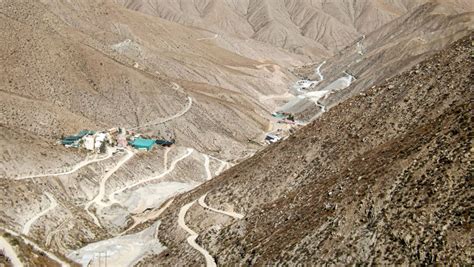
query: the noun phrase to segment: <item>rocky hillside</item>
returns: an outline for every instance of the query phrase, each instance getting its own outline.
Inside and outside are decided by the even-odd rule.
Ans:
[[[205,257],[185,241],[189,235],[177,221],[184,214],[184,223],[198,234],[197,242],[217,264],[294,264],[299,263],[364,264],[432,264],[436,262],[451,264],[471,264],[471,197],[470,186],[473,148],[472,141],[472,120],[473,48],[474,36],[471,34],[411,69],[340,104],[288,139],[270,147],[191,192],[176,198],[162,218],[158,237],[169,248],[158,256],[150,256],[142,263],[181,264],[202,264]],[[237,212],[245,216],[241,219],[216,212],[216,210]],[[214,209],[204,208],[195,201],[206,194],[207,205]]]

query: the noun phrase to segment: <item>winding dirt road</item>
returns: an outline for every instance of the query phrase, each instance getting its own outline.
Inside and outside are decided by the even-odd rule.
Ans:
[[[177,113],[168,117],[156,119],[158,120],[154,122],[147,123],[143,125],[127,129],[130,130],[134,130],[141,129],[141,128],[153,126],[165,123],[172,120],[176,119],[184,115],[189,111],[192,106],[193,102],[193,99],[189,96],[187,96],[188,102],[184,109]],[[177,90],[180,88],[179,85],[178,85],[174,83],[174,85],[176,85],[179,87],[175,90]]]
[[[88,165],[97,162],[103,161],[111,157],[113,153],[116,150],[110,149],[109,148],[107,155],[104,157],[98,158],[98,155],[96,154],[93,159],[86,159],[80,162],[74,166],[71,170],[64,172],[51,173],[47,173],[36,175],[32,175],[20,177],[15,178],[15,180],[31,179],[44,177],[59,176],[64,175],[71,174]]]
[[[188,244],[199,252],[205,257],[206,265],[208,267],[215,267],[217,266],[215,262],[213,257],[210,255],[208,251],[196,243],[196,240],[198,236],[198,234],[188,227],[185,222],[185,218],[186,214],[189,209],[195,202],[196,201],[193,201],[185,205],[180,209],[178,217],[178,225],[183,229],[190,235],[187,239]]]
[[[89,210],[90,206],[94,203],[98,205],[99,206],[104,206],[104,203],[102,201],[103,198],[105,193],[105,185],[110,176],[115,172],[124,164],[134,156],[134,152],[131,151],[127,149],[126,151],[127,155],[122,158],[119,162],[113,169],[108,171],[102,178],[99,185],[99,191],[95,198],[90,201],[85,205],[85,209],[88,214],[92,217],[96,225],[100,226],[101,227],[100,223],[96,216],[91,212]]]
[[[46,209],[40,212],[33,217],[25,223],[22,230],[22,234],[27,235],[28,235],[29,232],[32,224],[40,217],[43,216],[53,209],[58,205],[56,200],[52,197],[52,195],[46,192],[45,193],[45,194],[48,198],[50,202],[50,206]]]
[[[263,95],[259,97],[259,101],[262,102],[270,100],[285,100],[294,97],[294,95],[288,92],[287,92],[283,94],[265,95]]]
[[[210,159],[208,155],[204,154],[203,153],[204,161],[204,167],[206,175],[206,180],[210,180],[212,178],[212,174],[209,167],[210,163]]]
[[[216,176],[223,172],[224,171],[232,167],[234,165],[228,162],[212,156],[208,156],[212,159],[217,161],[221,163],[218,170],[214,173],[214,176]]]
[[[205,203],[205,199],[207,195],[207,192],[206,194],[200,197],[198,201],[199,205],[200,205],[204,208],[214,212],[218,213],[232,217],[236,219],[241,219],[245,216],[243,214],[235,213],[237,212],[232,212],[224,211],[213,208],[209,206]]]

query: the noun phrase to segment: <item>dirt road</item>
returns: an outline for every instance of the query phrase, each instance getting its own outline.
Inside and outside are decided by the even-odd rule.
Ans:
[[[206,265],[208,267],[215,267],[217,266],[215,262],[213,257],[210,255],[208,251],[197,244],[196,241],[198,234],[188,227],[185,222],[185,218],[186,214],[189,209],[195,202],[196,201],[193,201],[183,206],[180,210],[178,220],[178,225],[183,229],[191,235],[187,238],[187,240],[188,244],[192,247],[198,251],[205,257]]]
[[[29,232],[32,224],[40,217],[46,214],[53,209],[58,205],[56,200],[52,197],[52,195],[46,192],[45,193],[45,194],[48,198],[50,202],[50,203],[49,207],[42,211],[41,211],[25,223],[22,230],[22,234],[27,235],[28,235]]]

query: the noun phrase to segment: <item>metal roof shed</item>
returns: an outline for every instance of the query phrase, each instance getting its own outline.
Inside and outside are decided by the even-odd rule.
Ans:
[[[151,139],[136,138],[132,143],[132,146],[137,149],[145,149],[149,151],[150,151],[155,143],[155,140]]]

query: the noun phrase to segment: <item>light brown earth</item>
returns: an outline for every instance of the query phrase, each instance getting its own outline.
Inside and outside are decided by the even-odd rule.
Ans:
[[[27,265],[51,264],[88,244],[103,240],[112,245],[116,237],[133,226],[123,240],[133,240],[139,231],[151,232],[146,226],[165,217],[164,227],[170,226],[168,215],[151,216],[170,199],[207,181],[210,175],[214,176],[258,152],[253,161],[261,159],[264,137],[267,132],[282,129],[285,135],[298,129],[279,124],[269,115],[291,97],[290,85],[302,77],[314,78],[314,68],[326,60],[321,69],[324,79],[314,90],[320,90],[347,71],[356,76],[358,80],[347,89],[331,94],[320,102],[328,109],[410,68],[456,40],[471,33],[473,6],[471,1],[456,0],[444,1],[371,0],[357,1],[227,1],[107,0],[59,1],[53,0],[27,1],[3,0],[0,4],[0,232],[14,247],[21,261]],[[178,144],[170,150],[156,147],[151,153],[136,152],[126,162],[124,153],[98,159],[82,150],[68,149],[56,144],[60,136],[73,134],[82,129],[102,130],[113,127],[138,128],[144,134],[173,133]],[[236,220],[195,203],[186,215],[186,223],[200,234],[197,240],[214,255],[217,250],[226,252],[220,262],[233,262],[235,247],[221,248],[224,243],[216,235]],[[205,199],[211,208],[231,212],[250,211],[250,206],[240,206],[211,192]],[[175,256],[157,258],[158,250],[149,250],[145,241],[135,262],[148,255],[147,261],[163,260],[174,264]],[[200,255],[185,247],[179,247],[183,252],[182,265],[199,261]],[[321,111],[314,103],[309,103],[298,116],[305,120]],[[176,232],[176,240],[186,237],[184,232],[159,231],[160,241],[169,244],[168,236]],[[275,164],[270,174],[278,170],[278,163],[290,160],[272,156],[259,164]],[[3,231],[28,232],[18,237],[11,238]],[[273,192],[262,190],[258,192],[268,196],[254,203],[272,199]],[[329,144],[340,141],[338,136],[327,136]],[[361,56],[356,42],[364,35]],[[298,165],[302,172],[314,169],[308,165]],[[323,121],[325,126],[338,122],[338,118]],[[314,151],[301,141],[301,151]],[[171,213],[183,203],[170,203]],[[273,257],[259,255],[256,259],[269,260]],[[275,181],[275,190],[286,184]],[[245,199],[252,189],[238,197]],[[296,148],[291,155],[301,157]],[[299,135],[307,133],[311,127],[302,130]],[[39,245],[36,249],[28,241]],[[170,243],[173,254],[176,248]]]

